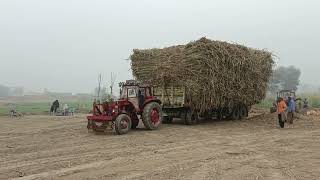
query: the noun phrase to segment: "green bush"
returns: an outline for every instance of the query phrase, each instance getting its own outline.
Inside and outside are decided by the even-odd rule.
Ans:
[[[264,108],[268,109],[273,106],[273,104],[274,100],[270,98],[267,98],[261,101],[261,102],[256,105],[256,106],[260,108]]]

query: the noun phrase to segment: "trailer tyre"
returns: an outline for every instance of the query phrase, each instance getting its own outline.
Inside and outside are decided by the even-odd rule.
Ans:
[[[194,111],[193,113],[191,110],[187,110],[185,114],[185,124],[188,125],[193,125],[198,123],[198,116],[197,112]]]
[[[128,133],[130,129],[132,126],[131,118],[126,114],[121,114],[116,118],[115,123],[115,130],[118,135],[120,135]]]
[[[164,116],[163,119],[162,123],[165,124],[171,124],[173,120],[173,117],[169,116]]]
[[[242,119],[246,117],[248,117],[248,113],[247,108],[245,105],[241,105],[240,108],[239,112],[240,110],[240,119]]]
[[[149,102],[144,108],[144,110],[142,114],[142,120],[145,126],[148,130],[153,130],[158,128],[161,124],[163,119],[163,115],[161,107],[159,103],[155,102]]]
[[[273,107],[270,108],[270,113],[274,113],[278,110],[275,109],[277,108],[273,106]]]
[[[233,110],[231,117],[232,120],[236,120],[240,119],[240,109],[237,105]]]

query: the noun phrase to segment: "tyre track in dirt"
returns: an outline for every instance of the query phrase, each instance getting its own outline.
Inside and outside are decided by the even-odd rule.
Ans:
[[[146,154],[145,152],[151,152],[155,151],[155,149],[158,154],[165,154],[170,151],[178,151],[178,152],[182,149],[189,149],[193,147],[194,145],[201,144],[206,145],[202,142],[208,142],[208,138],[204,140],[200,141],[189,141],[186,146],[184,143],[169,144],[161,147],[162,148],[155,146],[149,146],[148,148],[144,148],[142,153],[140,148],[134,149],[130,149],[130,151],[122,151],[123,147],[118,147],[119,151],[113,151],[110,155],[110,153],[103,154],[104,153],[103,149],[102,151],[95,151],[95,154],[101,154],[99,157],[110,157],[104,160],[110,160],[112,156],[118,155],[119,156],[130,156],[130,154],[138,154],[138,156],[142,156]],[[36,165],[41,164],[46,167],[48,167],[48,164],[44,164],[50,162],[51,165],[56,163],[60,163],[64,161],[68,162],[69,161],[73,159],[77,159],[79,155],[71,155],[65,154],[67,155],[61,156],[59,157],[55,156],[48,158],[29,159],[26,164],[24,164],[20,162],[19,164],[20,168],[23,168],[24,166],[28,166],[29,170],[31,170],[32,165]],[[87,160],[92,159],[93,161],[99,159],[94,158],[94,155],[90,155],[95,150],[93,150],[86,153],[80,152],[82,153],[78,152],[77,154],[81,154],[81,160],[85,159]],[[10,169],[10,168],[14,167],[16,162],[15,163],[14,161],[13,166],[7,166],[6,169]],[[51,152],[49,151],[43,154],[48,154]],[[220,145],[221,147],[221,144],[214,144],[216,145]],[[5,169],[0,169],[0,170],[4,170]],[[31,163],[28,161],[32,161]]]
[[[314,150],[319,149],[320,124],[318,120],[302,119],[297,121],[296,129],[289,129],[281,130],[276,127],[274,115],[265,115],[240,121],[230,121],[208,122],[191,127],[178,124],[164,125],[159,131],[148,131],[139,129],[131,132],[127,135],[121,136],[87,133],[84,116],[69,119],[33,116],[0,128],[0,155],[0,179],[17,178],[21,171],[24,175],[23,179],[137,179],[305,179],[317,179],[320,175],[319,165],[320,154]],[[9,123],[8,119],[0,118],[0,123]],[[36,125],[41,121],[40,126]],[[15,131],[11,130],[15,126]]]

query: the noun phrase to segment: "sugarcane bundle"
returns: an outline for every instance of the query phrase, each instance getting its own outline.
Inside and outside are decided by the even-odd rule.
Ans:
[[[204,38],[189,43],[185,45],[174,46],[160,49],[135,50],[131,56],[131,67],[134,75],[138,80],[151,82],[155,85],[166,86],[170,85],[181,86],[186,88],[190,105],[194,108],[204,111],[213,107],[232,107],[237,104],[242,103],[246,105],[252,105],[262,100],[265,96],[268,85],[268,81],[272,74],[272,69],[274,62],[271,53],[263,50],[258,50],[235,44],[219,41],[214,41]]]

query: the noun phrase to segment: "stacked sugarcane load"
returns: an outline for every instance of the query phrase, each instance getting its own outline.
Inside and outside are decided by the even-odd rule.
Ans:
[[[187,94],[191,106],[196,109],[203,111],[216,107],[232,107],[237,104],[241,103],[249,106],[257,103],[265,98],[266,92],[274,63],[272,53],[262,50],[258,50],[235,44],[231,44],[226,42],[209,40],[205,38],[200,39],[189,43],[185,45],[174,46],[160,49],[133,50],[131,57],[131,63],[133,74],[138,81],[148,81],[155,85],[162,86],[167,86],[171,85],[185,87],[188,93]]]

